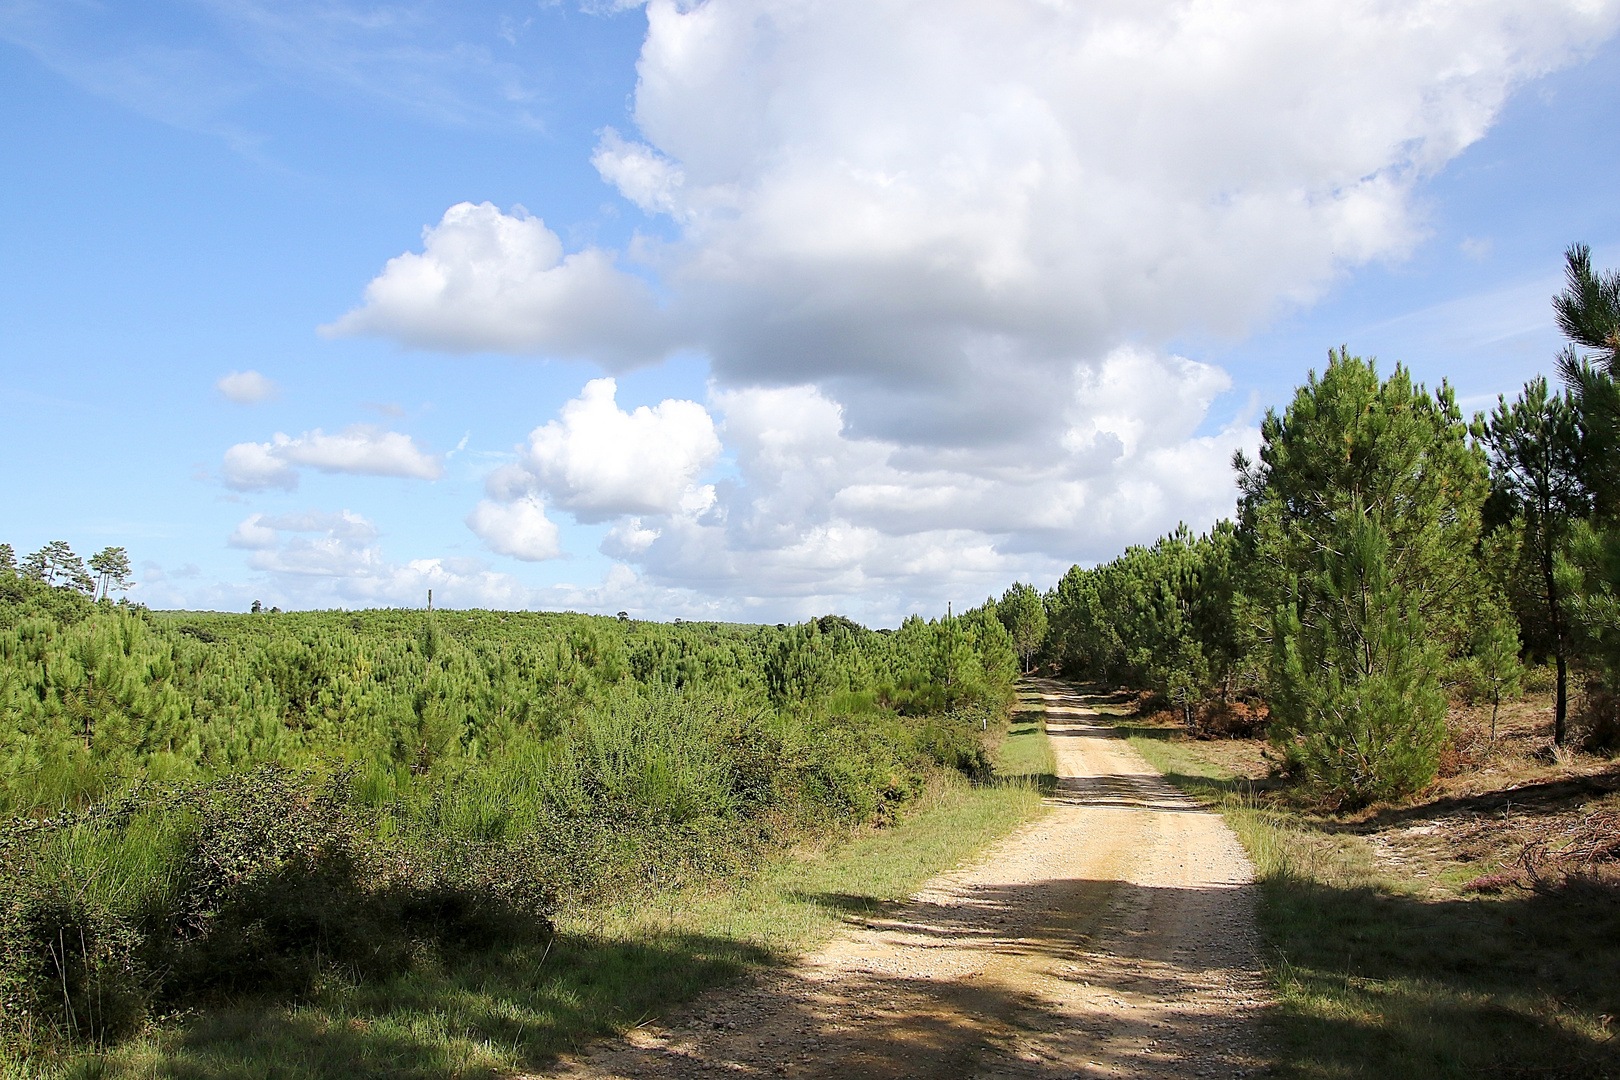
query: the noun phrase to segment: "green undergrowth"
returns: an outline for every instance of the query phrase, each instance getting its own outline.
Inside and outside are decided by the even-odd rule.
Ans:
[[[152,1076],[222,1080],[273,1078],[498,1076],[541,1068],[556,1055],[596,1037],[652,1021],[707,988],[761,968],[786,963],[834,934],[845,921],[901,901],[926,881],[1039,813],[1054,768],[1039,705],[1029,701],[998,731],[987,732],[995,769],[976,781],[948,768],[937,771],[897,825],[851,831],[842,841],[808,843],[768,861],[757,872],[688,885],[643,888],[631,899],[566,905],[553,916],[554,932],[509,947],[417,957],[406,971],[386,979],[351,980],[329,967],[300,1003],[216,1008],[158,1018],[141,1033],[101,1052],[0,1067],[3,1080]]]
[[[1279,1076],[1306,1078],[1620,1077],[1620,1052],[1610,1019],[1620,1013],[1620,902],[1588,891],[1549,891],[1498,897],[1466,895],[1427,879],[1395,877],[1376,869],[1368,844],[1336,818],[1317,816],[1258,796],[1250,783],[1201,755],[1199,742],[1141,728],[1129,741],[1176,785],[1220,809],[1256,864],[1262,891],[1261,922],[1268,949],[1267,968],[1277,1000],[1275,1028]]]
[[[882,633],[830,614],[794,627],[652,622],[552,613],[375,611],[250,615],[149,611],[106,604],[61,605],[53,588],[12,577],[0,586],[0,1059],[38,1073],[100,1048],[114,1061],[158,1053],[148,1072],[183,1073],[196,1037],[221,1047],[282,1046],[295,1061],[349,1060],[322,1013],[387,1029],[358,1041],[388,1071],[458,1072],[470,1061],[527,1055],[564,1033],[597,1030],[615,1010],[685,992],[778,946],[712,934],[703,919],[666,920],[646,939],[614,931],[613,905],[634,897],[638,912],[686,906],[755,878],[793,853],[896,825],[955,786],[991,778],[987,725],[999,736],[1018,670],[1011,640],[992,605]],[[591,970],[535,997],[486,1000],[483,989],[560,967]],[[282,1069],[269,1049],[207,1065],[208,1075]],[[509,1046],[454,1059],[458,1036],[420,1034],[418,1020]],[[307,1036],[281,1040],[279,1016],[294,1017]],[[416,1012],[389,1012],[394,1001],[426,1001]],[[516,1008],[544,1019],[496,1022]],[[204,1038],[219,1023],[234,1034]]]

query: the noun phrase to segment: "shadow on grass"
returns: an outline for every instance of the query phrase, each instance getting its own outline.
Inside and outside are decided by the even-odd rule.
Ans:
[[[1253,780],[1243,777],[1221,778],[1187,774],[1171,771],[1163,774],[1166,780],[1190,794],[1212,796],[1238,795],[1245,796],[1259,794],[1279,788],[1280,784],[1269,779]]]
[[[796,891],[789,894],[794,900],[817,905],[825,909],[863,918],[894,910],[900,905],[896,902],[880,900],[871,896],[839,892],[816,892]]]
[[[1274,1019],[1280,1075],[1304,1078],[1595,1078],[1620,1077],[1620,1041],[1611,1018],[1620,1016],[1620,895],[1574,890],[1461,900],[1429,900],[1367,888],[1346,888],[1280,875],[1262,882],[1265,932],[1281,997]],[[1469,797],[1452,797],[1380,811],[1364,822],[1294,817],[1295,828],[1332,832],[1366,832],[1407,820],[1515,809],[1561,810],[1620,788],[1620,768],[1600,774]],[[1212,777],[1172,771],[1164,779],[1195,798],[1221,804],[1283,787],[1283,781]],[[1170,741],[1185,738],[1178,727],[1134,723],[1106,715],[1100,718],[1121,736]]]
[[[1054,998],[1033,996],[1004,980],[918,978],[860,967],[842,972],[834,986],[820,977],[805,985],[791,972],[754,991],[707,1000],[685,1031],[699,1030],[695,1041],[625,1050],[611,1062],[611,1074],[644,1078],[705,1075],[703,1068],[766,1076],[774,1063],[791,1060],[794,1076],[876,1078],[1011,1075],[1039,1080],[1073,1077],[1078,1062],[1093,1062],[1110,1075],[1170,1075],[1235,1075],[1247,1069],[1239,1047],[1200,1041],[1209,1017],[1194,1000],[1236,956],[1219,947],[1178,949],[1147,969],[1137,962],[1133,936],[1110,926],[1118,911],[1140,912],[1144,925],[1183,925],[1217,943],[1226,940],[1231,891],[1143,886],[1127,882],[1057,879],[1037,884],[982,887],[949,903],[920,900],[884,906],[844,893],[808,893],[802,898],[849,914],[851,921],[944,948],[992,956],[1063,962],[1056,975],[1094,990],[1152,994],[1157,1003],[1080,1025]],[[1439,903],[1291,881],[1263,885],[1286,992],[1268,1024],[1281,1054],[1273,1075],[1316,1078],[1594,1078],[1618,1075],[1620,1047],[1605,1040],[1596,1017],[1620,1010],[1620,990],[1611,979],[1616,963],[1615,908],[1598,909],[1569,897],[1528,897],[1521,900]],[[1041,1053],[1003,1059],[1014,1033],[1039,1033]],[[1158,1040],[1152,1062],[1132,1049]],[[1190,1033],[1179,1044],[1166,1032]]]
[[[194,1080],[494,1076],[508,1073],[507,1061],[527,1070],[540,1068],[581,1041],[639,1023],[709,987],[781,957],[730,939],[668,933],[642,942],[608,942],[561,933],[547,943],[458,958],[452,967],[425,962],[417,971],[372,985],[326,990],[302,1008],[251,1002],[198,1015],[178,1027],[155,1068],[141,1068],[140,1073]]]
[[[1083,699],[1089,703],[1114,706],[1134,705],[1141,700],[1141,692],[1097,683],[1071,683],[1052,680],[1051,685],[1061,687],[1065,692]]]
[[[1620,790],[1620,764],[1606,772],[1466,796],[1449,796],[1405,805],[1381,808],[1364,818],[1346,819],[1327,814],[1304,813],[1293,816],[1294,828],[1331,835],[1374,833],[1409,822],[1427,822],[1450,817],[1477,817],[1512,812],[1531,815],[1564,813]],[[1272,793],[1286,793],[1291,789],[1287,779],[1267,777],[1255,780],[1243,777],[1220,778],[1166,771],[1166,780],[1195,796],[1219,799],[1229,796],[1260,797]],[[1151,728],[1139,729],[1122,726],[1118,729],[1128,735],[1164,738]]]
[[[819,964],[807,972],[790,970],[739,991],[705,999],[682,1014],[675,1038],[655,1037],[613,1050],[592,1074],[650,1079],[716,1075],[767,1076],[773,1072],[829,1080],[952,1080],[967,1076],[1015,1076],[1025,1080],[1069,1080],[1077,1075],[1140,1075],[1150,1058],[1158,1066],[1173,1052],[1188,1075],[1231,1075],[1256,1063],[1246,1057],[1253,1040],[1214,1046],[1193,1034],[1201,1020],[1194,998],[1209,991],[1211,971],[1228,969],[1234,949],[1179,950],[1149,971],[1124,955],[1097,955],[1099,940],[1131,944],[1116,923],[1141,917],[1193,926],[1212,941],[1230,941],[1219,916],[1233,908],[1233,890],[1139,886],[1113,879],[1054,878],[1031,883],[975,886],[946,898],[930,895],[868,912],[866,899],[838,892],[810,892],[802,898],[850,913],[850,920],[907,946],[907,952],[873,964],[859,959],[834,972]],[[1101,991],[1156,994],[1163,1006],[1123,1010],[1105,1017],[1077,1014],[1074,1003]],[[1036,992],[1023,972],[1041,972],[1068,985],[1063,993]],[[1163,1042],[1170,1025],[1185,1035],[1174,1048]]]
[[[1147,725],[1135,725],[1123,723],[1116,723],[1112,725],[1122,738],[1138,737],[1160,741],[1182,741],[1185,737],[1185,731],[1181,728]]]
[[[1263,882],[1267,926],[1283,993],[1278,1023],[1281,1045],[1293,1076],[1526,1077],[1620,1077],[1620,1041],[1601,1033],[1605,1019],[1620,1012],[1620,897],[1597,898],[1573,892],[1528,895],[1515,898],[1436,901],[1391,895],[1372,888],[1345,889],[1284,877]]]
[[[999,751],[995,756],[999,759],[1014,747],[1008,740],[1020,740],[1020,749],[1012,754],[1008,772],[1000,772],[1001,764],[990,770],[968,777],[976,788],[1032,788],[1047,796],[1056,788],[1056,776],[1050,773],[1032,771],[1040,767],[1038,763],[1045,755],[1031,752],[1031,748],[1040,745],[1040,738],[1046,731],[1046,710],[1038,696],[1013,709],[1008,726],[1001,738]]]
[[[1126,882],[1057,879],[1037,884],[981,887],[966,902],[883,904],[849,892],[806,892],[799,897],[876,927],[889,923],[953,949],[1064,962],[1062,977],[1123,994],[1152,990],[1164,1008],[1123,1012],[1109,1019],[1110,1045],[1053,1003],[994,980],[921,978],[862,969],[843,973],[836,993],[789,970],[681,1010],[683,1039],[638,1048],[616,1043],[615,1075],[688,1078],[708,1069],[765,1076],[777,1061],[793,1060],[795,1076],[884,1078],[968,1076],[1032,1031],[1043,1039],[1042,1060],[1008,1062],[1018,1076],[1041,1080],[1073,1076],[1075,1061],[1097,1061],[1117,1075],[1139,1075],[1144,1062],[1129,1049],[1165,1037],[1158,1024],[1195,1033],[1207,1018],[1190,1006],[1200,968],[1225,966],[1225,956],[1179,949],[1150,972],[1121,957],[1089,963],[1084,957],[1120,937],[1108,927],[1116,912],[1142,912],[1147,925],[1185,925],[1220,942],[1231,890],[1149,887]],[[1280,1075],[1298,1077],[1602,1077],[1620,1074],[1620,1045],[1605,1040],[1595,1017],[1620,1013],[1620,905],[1563,895],[1436,903],[1279,877],[1260,886],[1283,994],[1273,1020]],[[661,1018],[709,987],[784,958],[728,939],[666,933],[630,943],[561,934],[548,945],[463,957],[450,970],[432,966],[372,987],[327,991],[310,1007],[243,1006],[194,1018],[180,1027],[159,1059],[121,1074],[204,1080],[475,1077],[550,1070],[557,1054],[598,1036]],[[1186,1041],[1184,1065],[1239,1067],[1221,1048]]]
[[[1533,784],[1471,796],[1451,796],[1405,806],[1383,808],[1363,821],[1345,827],[1350,831],[1374,830],[1415,819],[1499,813],[1506,810],[1535,813],[1557,813],[1576,808],[1588,801],[1620,791],[1620,762],[1601,773]]]

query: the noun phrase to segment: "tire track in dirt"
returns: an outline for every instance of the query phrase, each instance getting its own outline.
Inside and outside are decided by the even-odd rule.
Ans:
[[[1267,994],[1260,970],[1252,869],[1236,838],[1217,815],[1205,811],[1164,780],[1071,687],[1039,680],[1032,684],[1044,700],[1060,778],[1047,812],[964,866],[933,880],[911,900],[872,918],[852,914],[850,929],[791,969],[706,994],[664,1020],[559,1063],[549,1076],[596,1080],[721,1076],[997,1078],[1228,1077],[1258,1074],[1268,1060],[1258,1022]]]

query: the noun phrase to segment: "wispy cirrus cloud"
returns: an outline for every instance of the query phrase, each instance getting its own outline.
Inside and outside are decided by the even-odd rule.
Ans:
[[[254,404],[274,399],[280,395],[280,387],[272,380],[254,370],[241,371],[231,371],[216,381],[215,388],[228,400],[237,404]]]
[[[338,0],[316,3],[270,3],[259,0],[207,0],[198,4],[166,0],[120,7],[27,0],[9,0],[0,7],[0,38],[20,47],[81,88],[159,122],[221,137],[242,153],[259,157],[266,142],[252,118],[260,102],[292,88],[335,99],[360,97],[436,124],[540,127],[531,107],[539,96],[523,63],[484,12],[440,1],[364,4]]]

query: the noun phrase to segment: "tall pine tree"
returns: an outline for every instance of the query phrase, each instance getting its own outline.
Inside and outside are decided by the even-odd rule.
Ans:
[[[1567,740],[1567,682],[1572,643],[1569,605],[1571,589],[1560,580],[1572,524],[1591,513],[1591,499],[1581,478],[1583,443],[1579,413],[1570,395],[1549,394],[1546,380],[1537,375],[1511,405],[1502,398],[1483,433],[1490,452],[1493,484],[1498,501],[1512,514],[1511,526],[1519,535],[1518,558],[1500,565],[1531,649],[1553,659],[1556,671],[1555,706],[1555,741],[1562,746]]]
[[[1438,672],[1449,656],[1466,650],[1471,613],[1480,608],[1487,588],[1475,555],[1489,471],[1445,383],[1432,395],[1400,367],[1381,381],[1374,365],[1341,349],[1331,353],[1324,374],[1312,372],[1283,415],[1267,412],[1258,462],[1236,455],[1241,488],[1240,527],[1249,558],[1245,614],[1270,641],[1268,674],[1274,711],[1273,738],[1314,781],[1352,802],[1391,796],[1421,787],[1434,773],[1444,711]]]

